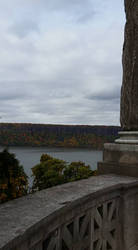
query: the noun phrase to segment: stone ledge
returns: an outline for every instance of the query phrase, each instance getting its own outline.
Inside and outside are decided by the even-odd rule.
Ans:
[[[115,142],[121,144],[138,144],[138,131],[122,131],[117,134],[121,137],[117,139],[116,138]]]
[[[64,215],[64,213],[70,211],[75,214],[75,206],[82,207],[79,205],[83,204],[82,209],[87,209],[89,202],[92,202],[99,197],[104,197],[104,199],[110,199],[110,194],[116,193],[123,188],[138,187],[138,178],[125,177],[113,175],[104,175],[102,176],[92,177],[88,179],[80,181],[69,183],[51,188],[16,200],[0,205],[0,249],[3,250],[7,250],[11,249],[17,245],[23,240],[34,232],[37,232],[38,229],[44,225],[48,225],[53,220],[60,218],[60,215]],[[105,194],[107,197],[105,198]]]
[[[136,177],[138,178],[138,168],[137,164],[122,163],[110,162],[99,162],[98,165],[98,174],[101,175],[110,174],[114,174],[123,176],[127,176]]]
[[[128,164],[128,163],[132,165],[132,166],[138,164],[138,153],[135,149],[135,151],[131,150],[133,149],[133,145],[131,148],[131,145],[127,145],[123,144],[123,145],[110,144],[106,145],[106,143],[104,148],[103,155],[103,161],[106,162],[115,162],[117,164],[124,163]],[[121,149],[120,147],[121,145]]]
[[[138,152],[138,145],[128,144],[124,144],[110,143],[105,143],[104,146],[104,150],[117,151],[123,151],[134,152]]]

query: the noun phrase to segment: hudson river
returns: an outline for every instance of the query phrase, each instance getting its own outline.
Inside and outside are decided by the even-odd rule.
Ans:
[[[50,155],[59,159],[65,160],[66,162],[79,161],[79,160],[82,161],[91,166],[91,169],[95,170],[97,167],[97,162],[102,160],[102,151],[95,151],[90,149],[86,149],[66,148],[61,148],[51,147],[53,148],[45,147],[9,147],[9,151],[15,154],[17,159],[18,159],[23,166],[26,173],[29,176],[30,180],[29,178],[30,185],[32,182],[32,181],[31,174],[32,176],[31,168],[35,165],[39,163],[41,155],[45,153],[50,154]],[[4,147],[0,147],[0,152],[3,148]]]

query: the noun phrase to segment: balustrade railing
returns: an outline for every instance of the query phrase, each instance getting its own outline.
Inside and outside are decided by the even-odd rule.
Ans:
[[[138,249],[137,244],[137,237],[138,221],[138,202],[135,200],[138,195],[138,180],[130,177],[124,177],[109,175],[105,176],[93,177],[89,179],[71,183],[59,186],[30,195],[11,202],[6,203],[0,206],[0,219],[1,223],[0,228],[0,250],[129,250]],[[131,220],[129,217],[130,208],[135,207],[135,211],[131,211]],[[134,246],[137,248],[132,248]]]
[[[46,238],[42,244],[42,249],[45,250],[74,250],[106,250],[110,249],[114,250],[117,249],[119,241],[118,239],[119,227],[120,226],[119,221],[119,215],[118,211],[119,205],[119,198],[114,198],[114,199],[106,201],[94,207],[89,208],[89,209],[61,225],[57,228],[48,234]],[[41,241],[38,245],[38,250],[41,249]],[[39,247],[40,243],[40,249]]]

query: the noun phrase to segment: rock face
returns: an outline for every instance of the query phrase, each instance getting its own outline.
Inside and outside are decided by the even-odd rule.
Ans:
[[[138,0],[125,0],[126,23],[125,30],[125,38],[123,52],[123,82],[121,92],[121,111],[120,117],[121,125],[124,130],[138,130]]]

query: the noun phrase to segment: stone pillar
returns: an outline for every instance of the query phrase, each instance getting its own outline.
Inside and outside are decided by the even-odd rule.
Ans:
[[[113,173],[118,174],[138,177],[138,0],[125,0],[125,9],[126,17],[125,34],[123,52],[123,61],[122,59],[123,67],[123,81],[121,91],[121,103],[120,118],[121,126],[123,130],[119,134],[120,138],[115,141],[115,143],[109,144],[104,145],[103,160],[104,161],[98,164],[98,174],[104,174]]]
[[[125,38],[123,50],[123,82],[121,92],[121,103],[120,118],[121,126],[123,130],[130,131],[134,131],[138,130],[138,0],[125,0],[126,23],[125,30]]]

